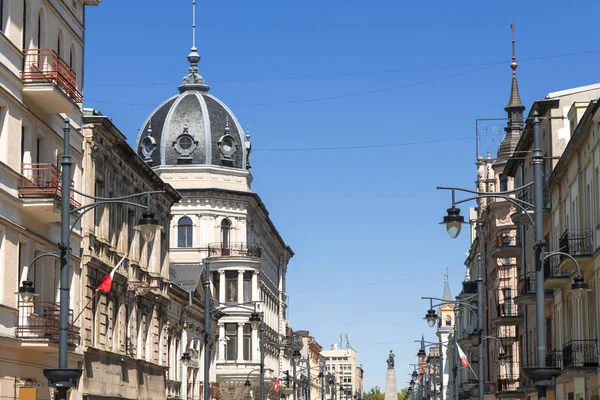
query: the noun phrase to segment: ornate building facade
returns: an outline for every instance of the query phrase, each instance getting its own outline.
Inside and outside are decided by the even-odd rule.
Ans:
[[[289,364],[289,346],[286,346],[286,277],[288,262],[294,253],[285,243],[275,227],[264,204],[258,195],[251,190],[250,158],[251,152],[250,135],[244,132],[236,117],[227,106],[212,94],[198,71],[199,55],[193,46],[188,58],[190,65],[189,72],[179,90],[179,94],[168,99],[158,106],[143,123],[136,142],[136,150],[142,159],[167,183],[171,184],[183,198],[172,207],[170,258],[174,267],[195,265],[200,269],[208,264],[213,304],[211,310],[220,309],[217,314],[212,314],[218,327],[217,340],[215,349],[198,348],[198,361],[202,366],[204,357],[210,357],[210,369],[213,373],[212,378],[219,388],[212,396],[224,399],[239,399],[247,394],[244,384],[247,379],[251,380],[254,396],[258,395],[258,373],[260,358],[260,345],[257,331],[251,328],[249,319],[254,309],[261,314],[265,325],[265,388],[269,397],[280,396],[273,391],[273,382]],[[188,368],[182,365],[182,375]]]
[[[83,135],[77,130],[81,125],[85,7],[99,4],[102,0],[82,0],[54,2],[40,0],[0,1],[0,42],[2,46],[0,79],[0,283],[0,398],[31,397],[48,400],[52,394],[42,369],[56,367],[58,363],[59,263],[55,258],[41,258],[30,271],[29,266],[33,259],[45,252],[57,252],[60,239],[60,214],[56,211],[59,207],[64,117],[70,118],[71,134],[72,187],[82,190]],[[80,309],[81,277],[80,260],[81,231],[78,226],[71,236],[70,277],[70,310],[74,313]],[[70,333],[69,367],[75,368],[81,365],[83,353],[76,347],[80,339],[80,320]],[[32,280],[38,295],[33,302],[23,302],[15,293],[26,277]],[[81,196],[73,194],[71,204],[73,208],[82,202]]]
[[[156,234],[152,241],[147,242],[133,229],[145,209],[119,204],[101,206],[83,216],[82,274],[81,303],[88,306],[83,312],[81,326],[82,341],[78,348],[84,355],[84,373],[79,386],[79,395],[88,400],[110,397],[145,399],[163,398],[165,394],[165,369],[175,368],[175,360],[170,357],[171,339],[170,333],[181,321],[169,321],[170,294],[168,249],[170,232],[165,230]],[[107,117],[94,110],[85,110],[83,127],[84,145],[84,193],[96,197],[111,198],[127,196],[147,191],[162,191],[150,197],[150,208],[161,226],[169,226],[171,206],[181,198],[170,185],[166,184],[140,159],[126,142],[126,138]],[[110,291],[106,293],[96,290],[102,280],[124,256],[123,266],[116,270]],[[129,200],[145,206],[146,196]],[[92,203],[92,199],[84,198],[84,204]]]

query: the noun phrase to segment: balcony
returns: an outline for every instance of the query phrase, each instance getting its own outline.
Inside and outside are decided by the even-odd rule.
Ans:
[[[180,392],[181,382],[179,381],[175,381],[170,379],[166,379],[166,398],[170,400],[180,399]]]
[[[595,376],[597,372],[598,362],[598,348],[596,340],[575,340],[567,343],[563,348],[562,354],[563,370],[563,374],[565,378]]]
[[[262,258],[262,247],[259,245],[244,243],[210,243],[208,249],[208,253],[210,258],[221,257],[237,257]]]
[[[513,223],[516,225],[530,224],[530,220],[527,216],[524,211],[519,208],[517,208],[516,212],[510,215],[510,217]],[[525,201],[533,205],[532,187],[527,188],[523,189],[517,194],[517,199]],[[533,207],[528,207],[527,212],[533,219]]]
[[[525,277],[519,280],[518,285],[517,291],[518,295],[514,299],[515,304],[525,304],[532,305],[536,304],[536,272],[528,272]],[[553,293],[551,289],[545,289],[545,299],[546,303],[551,302],[553,298]]]
[[[490,252],[490,256],[497,258],[514,258],[519,256],[521,251],[521,247],[519,242],[517,241],[516,232],[516,228],[506,228],[499,231],[496,237],[495,241],[495,245]]]
[[[570,269],[561,270],[560,267],[563,257],[553,256],[546,259],[543,266],[544,270],[544,284],[545,288],[552,289],[558,289],[570,287],[569,286],[571,282],[571,278],[575,271]]]
[[[33,347],[42,347],[46,348],[58,343],[59,337],[59,318],[60,308],[59,304],[44,301],[24,302],[19,299],[18,308],[18,322],[14,332],[16,337],[22,339],[22,346]],[[69,322],[68,343],[71,347],[78,345],[80,338],[79,327],[72,326],[73,318],[73,310],[69,309]]]
[[[504,366],[500,366],[496,388],[496,398],[508,398],[521,397],[522,392],[521,388],[521,384],[519,376],[519,364],[509,360],[509,362]]]
[[[24,49],[24,69],[20,76],[24,84],[23,89],[23,95],[26,103],[34,106],[49,114],[58,113],[72,113],[78,110],[78,103],[83,103],[82,96],[76,86],[76,74],[64,60],[52,49]]]
[[[518,305],[513,302],[508,302],[497,304],[497,317],[493,319],[492,323],[495,327],[506,326],[515,326],[523,324],[523,317],[519,314]]]
[[[18,189],[19,196],[23,202],[23,210],[26,212],[30,211],[32,215],[39,221],[45,223],[60,221],[60,215],[61,189],[61,173],[54,164],[47,163],[37,163],[33,164],[22,164],[21,171],[22,178],[20,187]],[[81,206],[74,198],[74,192],[71,192],[71,209]],[[71,181],[71,187],[73,187],[73,181]]]
[[[560,350],[554,350],[552,351],[547,353],[546,358],[546,366],[560,368],[562,371],[563,365],[563,352]]]
[[[560,238],[559,241],[559,247],[560,251],[570,254],[572,257],[576,258],[582,270],[582,272],[588,268],[593,268],[593,259],[594,247],[593,234],[592,230],[584,229],[586,230],[566,230]],[[560,269],[564,271],[569,270],[575,270],[576,267],[572,261],[568,257],[560,256],[561,261],[560,265]]]

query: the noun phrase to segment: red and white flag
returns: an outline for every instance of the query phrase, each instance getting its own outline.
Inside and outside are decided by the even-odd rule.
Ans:
[[[277,378],[274,383],[274,389],[276,393],[279,393],[279,381]]]
[[[106,293],[110,292],[115,272],[125,259],[126,258],[128,254],[125,254],[122,259],[118,262],[108,275],[106,275],[101,283],[98,287],[98,290],[102,291]]]
[[[465,367],[469,366],[469,361],[467,357],[459,345],[457,344],[458,351],[460,360],[463,367]]]

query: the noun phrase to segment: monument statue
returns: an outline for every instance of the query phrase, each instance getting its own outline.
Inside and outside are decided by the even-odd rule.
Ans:
[[[389,355],[387,360],[388,368],[394,368],[394,358],[395,356],[392,350],[390,350]]]
[[[395,356],[392,350],[390,350],[387,360],[388,367],[386,373],[385,394],[383,400],[398,400],[396,377],[394,366],[395,364],[394,358]]]

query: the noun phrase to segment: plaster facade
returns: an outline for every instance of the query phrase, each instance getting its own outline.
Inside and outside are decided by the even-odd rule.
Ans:
[[[84,29],[84,8],[101,2],[88,0],[62,1],[25,0],[1,2],[0,41],[3,50],[0,55],[0,158],[0,325],[0,399],[17,398],[22,392],[40,399],[51,399],[52,393],[42,372],[44,368],[57,366],[58,314],[59,264],[54,258],[41,258],[30,272],[27,267],[34,257],[44,252],[56,252],[60,237],[60,217],[56,207],[60,194],[56,188],[60,179],[64,118],[69,117],[71,127],[72,187],[82,190],[83,137],[78,130],[82,117],[80,106],[82,99]],[[81,248],[82,234],[78,225],[71,236],[70,283],[70,309],[76,313],[81,307]],[[82,367],[82,350],[76,347],[81,338],[81,321],[77,321],[69,335],[69,367]],[[22,303],[15,293],[28,274],[39,295],[33,303]],[[73,207],[83,200],[75,193],[71,199]]]

